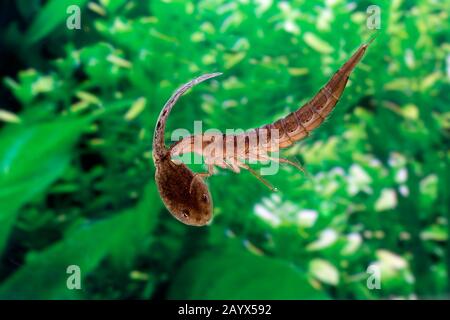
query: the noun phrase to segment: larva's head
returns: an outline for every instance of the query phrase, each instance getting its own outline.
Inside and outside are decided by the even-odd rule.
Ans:
[[[174,217],[185,224],[195,226],[204,226],[210,222],[213,214],[213,206],[211,196],[207,186],[200,177],[194,178],[194,174],[187,166],[182,163],[178,164],[174,163],[168,158],[158,163],[156,169],[156,181],[159,192],[166,207]]]
[[[194,153],[205,156],[208,155],[219,155],[222,150],[223,142],[223,133],[200,133],[202,134],[193,135],[185,137],[176,142],[171,146],[169,151],[171,158],[177,157],[181,156],[185,154]]]

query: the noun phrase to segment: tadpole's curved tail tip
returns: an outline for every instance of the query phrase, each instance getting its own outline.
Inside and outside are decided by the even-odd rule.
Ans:
[[[192,84],[197,84],[204,81],[218,76],[223,74],[220,72],[216,72],[214,73],[204,74],[198,77],[191,81]]]
[[[222,72],[216,72],[212,73],[205,75],[209,78],[215,77],[219,76],[223,74]]]
[[[380,33],[380,31],[376,31],[365,44],[366,47],[370,45],[376,38]]]

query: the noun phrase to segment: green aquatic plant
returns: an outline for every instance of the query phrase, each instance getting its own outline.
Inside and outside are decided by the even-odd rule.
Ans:
[[[450,290],[449,197],[449,98],[449,10],[447,2],[409,1],[380,1],[381,27],[378,37],[353,75],[332,117],[320,130],[286,152],[286,156],[299,158],[310,174],[309,178],[287,166],[270,180],[281,191],[274,194],[247,174],[235,175],[223,171],[207,182],[215,199],[214,223],[206,228],[189,228],[172,219],[160,201],[155,185],[151,146],[153,130],[161,108],[176,86],[201,74],[219,70],[225,72],[220,81],[203,84],[181,101],[168,124],[167,133],[178,127],[192,130],[193,121],[202,119],[204,129],[251,128],[271,122],[292,111],[312,97],[306,93],[315,92],[373,31],[366,28],[368,2],[330,1],[319,4],[304,0],[286,1],[167,0],[163,1],[69,1],[81,7],[81,30],[70,30],[65,27],[67,1],[21,1],[1,3],[1,12],[8,12],[8,19],[0,31],[2,54],[0,69],[0,298],[141,298],[223,298],[354,299],[447,297]],[[82,290],[69,290],[66,285],[69,265],[80,266]],[[367,281],[375,269],[381,271],[381,288],[369,288]],[[91,122],[77,121],[104,111]],[[202,171],[201,165],[190,166],[196,172]]]

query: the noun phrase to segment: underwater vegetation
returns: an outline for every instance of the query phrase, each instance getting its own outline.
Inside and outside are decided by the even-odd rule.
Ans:
[[[249,0],[153,1],[19,0],[0,3],[0,298],[66,299],[331,299],[448,298],[450,290],[449,196],[450,60],[449,3],[424,1],[295,1]],[[157,192],[152,154],[152,139],[157,117],[166,101],[177,87],[202,74],[220,71],[224,74],[190,90],[178,103],[168,119],[166,142],[175,128],[184,128],[193,133],[194,121],[202,121],[203,129],[254,128],[279,119],[309,100],[362,43],[366,42],[375,31],[367,28],[368,6],[378,5],[381,25],[376,39],[354,71],[331,117],[310,136],[281,154],[296,159],[308,170],[308,176],[289,166],[281,166],[277,174],[267,178],[279,190],[275,194],[246,171],[238,175],[225,169],[206,180],[214,200],[214,223],[199,229],[181,224],[168,213]],[[66,22],[70,5],[78,5],[81,15],[81,29],[68,29]],[[69,286],[70,266],[77,266],[81,276],[79,289]],[[206,171],[202,164],[188,165],[195,172]]]

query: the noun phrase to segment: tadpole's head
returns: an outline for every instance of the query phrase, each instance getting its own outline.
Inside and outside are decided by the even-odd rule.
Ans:
[[[188,90],[194,86],[206,80],[220,75],[222,73],[211,73],[202,75],[194,79],[183,85],[174,92],[163,108],[156,123],[153,141],[153,159],[156,169],[156,175],[155,177],[158,190],[165,205],[174,217],[185,224],[196,226],[202,226],[211,221],[213,209],[211,196],[207,186],[200,177],[194,179],[195,175],[187,166],[182,163],[175,164],[171,159],[172,156],[177,156],[191,151],[190,141],[183,139],[185,143],[173,146],[180,149],[170,150],[167,149],[164,142],[165,130],[166,122],[173,107],[181,96]]]
[[[212,198],[207,186],[199,176],[194,179],[194,174],[187,166],[182,163],[176,164],[169,159],[160,162],[156,169],[156,181],[159,192],[166,207],[174,217],[185,224],[195,226],[203,226],[207,224],[211,221],[213,214],[213,209]]]

